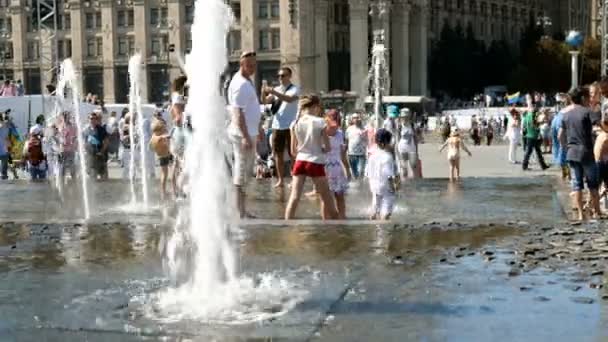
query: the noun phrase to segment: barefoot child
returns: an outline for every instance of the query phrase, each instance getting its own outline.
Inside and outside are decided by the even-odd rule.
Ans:
[[[161,199],[166,201],[167,197],[166,185],[168,176],[168,169],[173,161],[173,157],[170,151],[170,145],[169,141],[170,137],[168,136],[166,126],[162,120],[155,120],[152,126],[152,130],[153,134],[150,140],[150,145],[151,147],[158,157],[161,169],[161,175],[160,179],[161,185]]]
[[[338,219],[342,220],[346,219],[345,194],[348,188],[348,181],[351,177],[346,155],[346,147],[344,134],[340,127],[341,119],[340,113],[336,110],[330,110],[326,115],[325,119],[327,124],[327,133],[330,143],[330,150],[326,155],[327,157],[325,167],[330,189],[334,196],[338,212]]]
[[[185,156],[186,146],[190,135],[190,131],[187,119],[184,112],[185,104],[185,99],[181,96],[177,96],[174,100],[172,111],[173,127],[170,133],[170,151],[174,159],[173,161],[172,182],[173,191],[176,198],[185,197],[184,187],[185,185],[185,180],[182,173],[182,169],[185,161]]]
[[[458,129],[454,128],[451,133],[450,136],[442,146],[439,151],[440,153],[444,150],[447,145],[448,151],[447,157],[449,162],[450,168],[450,181],[458,180],[460,177],[460,148],[464,149],[471,157],[472,155],[468,149],[461,138]]]
[[[387,129],[379,129],[375,135],[375,141],[377,148],[370,156],[366,168],[366,176],[368,177],[373,200],[373,213],[370,219],[375,220],[379,219],[388,220],[391,216],[394,208],[394,204],[399,184],[398,176],[396,173],[396,167],[395,160],[391,151],[392,134]]]
[[[35,182],[47,180],[47,160],[43,151],[42,138],[42,129],[35,126],[30,131],[30,135],[24,146],[23,156],[27,164],[27,169],[30,174],[31,180]]]

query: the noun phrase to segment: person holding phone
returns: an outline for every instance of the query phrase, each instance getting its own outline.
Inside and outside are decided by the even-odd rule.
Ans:
[[[298,110],[298,100],[300,93],[300,89],[291,82],[292,70],[286,66],[279,69],[278,75],[280,86],[273,88],[268,86],[267,84],[263,85],[263,103],[271,105],[271,113],[273,114],[271,143],[273,155],[275,160],[276,173],[278,179],[275,185],[278,188],[284,186],[285,160],[286,152],[293,161],[294,159],[290,152],[289,145],[291,140],[290,133],[290,127],[296,118]]]

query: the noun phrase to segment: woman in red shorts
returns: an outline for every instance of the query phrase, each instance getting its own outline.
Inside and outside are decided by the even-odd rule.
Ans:
[[[326,130],[326,125],[320,100],[317,96],[308,95],[301,98],[299,102],[299,115],[291,129],[291,147],[292,155],[296,156],[292,172],[293,179],[291,193],[285,212],[285,220],[293,219],[307,177],[311,178],[321,198],[321,215],[324,220],[338,218],[338,213],[328,183],[325,173],[326,154],[330,147],[329,139]]]

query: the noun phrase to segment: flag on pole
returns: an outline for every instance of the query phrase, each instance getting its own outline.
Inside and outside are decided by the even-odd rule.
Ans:
[[[509,95],[507,95],[508,103],[510,104],[514,104],[519,102],[520,100],[520,92],[516,92],[516,93]]]

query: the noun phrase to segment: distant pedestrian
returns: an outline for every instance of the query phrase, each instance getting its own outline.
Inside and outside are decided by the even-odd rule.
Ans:
[[[462,149],[466,152],[471,156],[472,155],[464,143],[460,136],[459,130],[456,128],[454,128],[450,136],[446,142],[442,145],[439,151],[442,152],[447,146],[448,148],[447,158],[449,163],[449,174],[450,172],[449,181],[456,181],[460,179],[460,150]]]
[[[21,80],[17,80],[16,85],[17,96],[24,96],[25,92],[24,85],[23,85]]]
[[[521,140],[521,117],[519,112],[513,107],[510,112],[511,116],[510,122],[506,130],[504,138],[508,140],[509,144],[508,157],[509,162],[513,164],[517,164],[517,149],[519,144]]]
[[[537,120],[538,111],[535,109],[528,111],[525,115],[522,123],[525,133],[526,148],[522,166],[523,170],[529,170],[529,162],[532,152],[535,152],[539,164],[542,170],[546,170],[549,166],[546,164],[542,154],[541,147],[542,140],[540,135],[540,131]]]
[[[12,97],[17,96],[17,90],[14,84],[12,84],[10,80],[5,80],[3,84],[0,88],[0,97]]]
[[[109,137],[108,155],[112,155],[114,160],[117,161],[119,152],[120,144],[120,139],[119,124],[116,112],[112,111],[106,125],[107,130]]]
[[[359,179],[364,173],[366,161],[367,148],[368,144],[368,139],[365,128],[363,127],[361,118],[359,114],[357,112],[351,116],[351,125],[346,129],[347,151],[352,175],[355,179]]]
[[[5,122],[4,117],[0,117],[0,179],[4,180],[8,179],[8,170],[9,154],[11,149],[10,130],[8,124]]]

